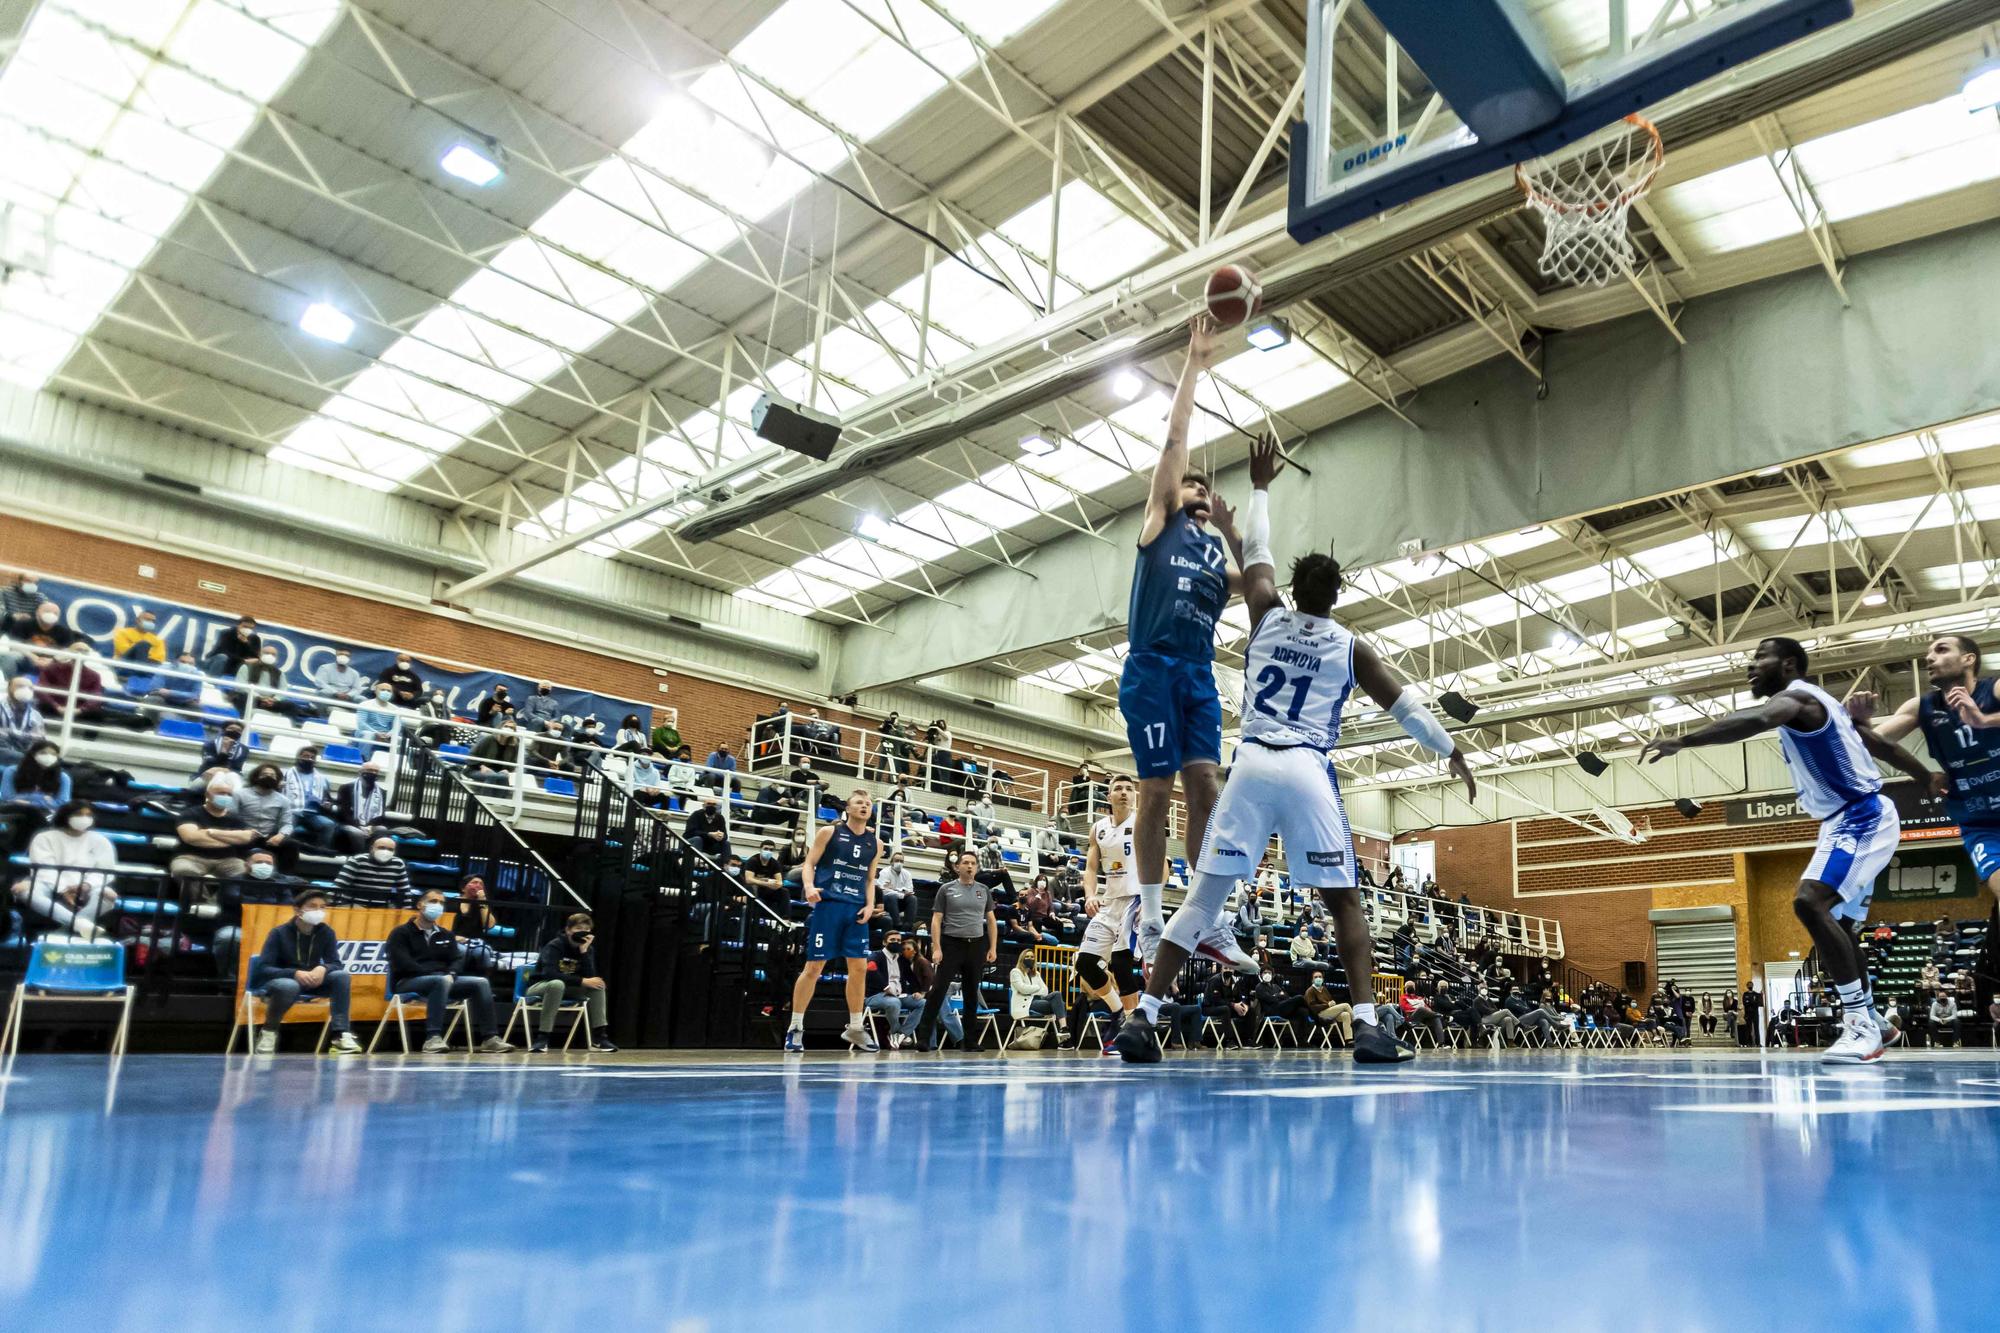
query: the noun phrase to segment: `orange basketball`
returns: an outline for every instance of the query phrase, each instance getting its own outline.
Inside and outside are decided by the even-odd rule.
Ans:
[[[1205,296],[1208,311],[1219,327],[1228,328],[1242,324],[1258,310],[1261,297],[1261,289],[1253,273],[1243,265],[1223,265],[1213,272],[1206,283]]]

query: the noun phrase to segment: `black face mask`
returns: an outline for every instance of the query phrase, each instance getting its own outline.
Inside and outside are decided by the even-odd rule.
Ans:
[[[231,745],[238,744],[242,740],[241,733],[224,732],[224,742]]]
[[[316,767],[316,759],[306,758],[301,758],[296,761],[296,766],[299,771],[306,773],[310,773],[314,771]]]
[[[589,932],[583,931],[572,932],[569,937],[572,943],[582,948],[583,942],[589,937]]]

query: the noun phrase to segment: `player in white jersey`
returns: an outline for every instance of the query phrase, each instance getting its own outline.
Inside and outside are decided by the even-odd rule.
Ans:
[[[1355,856],[1330,754],[1338,742],[1341,707],[1356,684],[1424,746],[1447,760],[1472,797],[1477,789],[1467,762],[1438,722],[1362,640],[1330,618],[1342,584],[1339,563],[1326,553],[1303,556],[1290,567],[1295,610],[1285,609],[1277,594],[1268,509],[1268,485],[1281,466],[1273,440],[1254,444],[1249,461],[1253,492],[1238,558],[1252,633],[1246,656],[1241,745],[1209,824],[1190,893],[1167,925],[1137,1014],[1123,1026],[1114,1043],[1126,1062],[1149,1063],[1161,1059],[1152,1024],[1178,973],[1237,880],[1253,874],[1274,831],[1282,833],[1293,884],[1319,892],[1333,917],[1337,950],[1347,977],[1355,1022],[1354,1058],[1361,1063],[1399,1063],[1414,1056],[1377,1024],[1372,992],[1373,944],[1355,881]]]
[[[1682,736],[1653,740],[1642,751],[1642,761],[1654,762],[1690,747],[1735,743],[1774,728],[1804,811],[1822,820],[1816,850],[1798,886],[1793,909],[1817,945],[1820,961],[1837,985],[1844,1007],[1844,1033],[1822,1057],[1829,1063],[1864,1063],[1881,1058],[1885,1043],[1856,940],[1845,923],[1866,919],[1875,880],[1897,848],[1900,829],[1895,807],[1883,794],[1878,758],[1927,784],[1931,773],[1907,750],[1852,722],[1845,708],[1828,693],[1804,679],[1809,665],[1805,649],[1795,639],[1776,637],[1759,642],[1748,675],[1753,696],[1766,702],[1728,715]]]
[[[1137,785],[1131,777],[1120,775],[1112,778],[1109,789],[1110,813],[1095,823],[1088,848],[1083,882],[1085,912],[1090,915],[1074,961],[1082,989],[1113,1011],[1129,1013],[1139,1003],[1140,977],[1135,953],[1141,908],[1132,847]]]

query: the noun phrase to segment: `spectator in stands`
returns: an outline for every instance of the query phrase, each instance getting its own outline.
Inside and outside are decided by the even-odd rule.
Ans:
[[[968,804],[966,810],[972,835],[981,840],[996,836],[998,832],[996,809],[989,793],[980,792]]]
[[[1308,929],[1297,929],[1292,937],[1288,950],[1290,964],[1293,970],[1299,972],[1313,972],[1324,965],[1318,955],[1314,937]]]
[[[218,732],[205,739],[200,759],[199,771],[221,768],[231,772],[241,773],[249,752],[244,740],[245,727],[243,722],[233,719],[224,723]]]
[[[239,883],[238,895],[256,901],[281,901],[291,898],[308,882],[297,876],[280,871],[274,854],[264,848],[251,849],[245,858],[247,870],[245,880]]]
[[[962,850],[954,860],[955,878],[940,883],[934,898],[930,926],[932,963],[937,969],[927,995],[918,1030],[920,1048],[928,1051],[936,1047],[936,1023],[951,981],[960,981],[964,1015],[973,1018],[979,1007],[979,986],[985,968],[998,960],[998,927],[992,904],[992,889],[977,880],[978,858]]]
[[[1202,1007],[1200,986],[1193,969],[1184,969],[1177,980],[1172,996],[1161,1005],[1159,1022],[1186,1049],[1193,1049],[1198,1045],[1204,1016]]]
[[[459,726],[449,704],[447,694],[441,689],[432,689],[417,712],[417,745],[433,749],[453,742],[458,738]],[[372,707],[380,707],[380,699]]]
[[[273,1054],[284,1014],[301,997],[324,997],[329,1000],[333,1051],[340,1054],[358,1054],[362,1049],[349,1030],[350,978],[340,960],[335,932],[325,923],[327,899],[322,890],[305,889],[294,900],[294,917],[290,923],[273,927],[266,936],[248,977],[249,988],[264,993],[265,1021],[255,1046],[258,1054]]]
[[[702,785],[721,790],[724,782],[724,774],[728,774],[727,783],[732,792],[740,789],[735,775],[739,764],[728,743],[720,743],[710,753],[705,762],[705,769],[696,780]]]
[[[719,864],[731,851],[730,832],[717,795],[710,791],[702,797],[701,804],[688,815],[683,835],[692,847]]]
[[[937,834],[940,845],[948,850],[953,850],[964,843],[966,835],[966,826],[955,805],[947,807],[946,811],[940,818],[937,827]]]
[[[28,677],[17,675],[8,680],[5,699],[0,699],[0,765],[12,766],[18,764],[28,748],[45,735],[45,725],[37,703],[34,684]]]
[[[1310,983],[1303,997],[1303,1012],[1317,1022],[1331,1024],[1337,1028],[1343,1040],[1351,1044],[1353,1039],[1352,1016],[1352,1004],[1337,1000],[1326,985],[1323,971],[1315,970],[1312,974]]]
[[[1941,962],[1949,958],[1954,941],[1954,936],[1948,916],[1941,914],[1933,924],[1933,937],[1932,956],[1935,961]]]
[[[112,634],[112,657],[117,662],[135,664],[142,668],[164,665],[167,657],[165,643],[157,631],[157,616],[152,611],[142,608],[137,612],[133,624],[119,626]]]
[[[660,808],[667,806],[671,798],[666,786],[665,778],[649,745],[632,755],[627,768],[626,781],[627,790],[636,801],[649,807]],[[796,811],[792,817],[792,823],[796,825]]]
[[[674,750],[674,757],[667,770],[667,785],[670,790],[679,795],[691,794],[701,785],[699,770],[692,760],[691,748],[683,743]]]
[[[1882,1023],[1884,1030],[1884,1047],[1892,1047],[1903,1045],[1906,1040],[1903,1012],[1892,998],[1887,1003],[1882,1012]]]
[[[1442,1015],[1431,1004],[1428,998],[1420,993],[1418,980],[1413,979],[1405,982],[1397,1004],[1405,1021],[1410,1026],[1425,1029],[1430,1033],[1435,1045],[1441,1049],[1448,1044]]]
[[[131,693],[171,709],[193,709],[200,703],[203,686],[203,679],[199,663],[192,652],[181,652],[174,663],[175,675],[160,674],[133,678],[127,688]]]
[[[354,737],[356,745],[367,752],[378,742],[386,742],[395,728],[398,715],[393,685],[378,681],[375,687],[373,700],[364,704],[357,710]]]
[[[242,782],[238,775],[222,771],[208,778],[202,803],[184,816],[175,829],[179,844],[168,871],[177,879],[238,879],[247,872],[246,852],[258,843],[259,834],[236,811],[236,793]]]
[[[1047,875],[1037,874],[1027,889],[1020,894],[1015,906],[1016,917],[1025,922],[1037,933],[1056,933],[1058,925],[1055,917],[1054,902]]]
[[[1064,848],[1059,830],[1052,820],[1036,830],[1032,836],[1036,864],[1043,870],[1059,870],[1069,865],[1069,858]]]
[[[496,1033],[491,985],[484,977],[460,975],[460,946],[456,934],[440,925],[445,909],[445,894],[432,888],[422,895],[412,916],[389,933],[386,943],[389,994],[417,994],[424,1004],[427,1035],[422,1049],[429,1054],[450,1050],[444,1035],[449,1004],[462,999],[467,1005],[466,1015],[479,1050],[484,1053],[503,1053],[514,1048]]]
[[[475,720],[480,727],[497,727],[499,719],[513,713],[514,706],[509,696],[509,688],[503,684],[496,684],[491,691],[479,700],[475,713]]]
[[[1940,991],[1930,1004],[1929,1017],[1932,1041],[1939,1046],[1960,1044],[1960,1013],[1955,995],[1949,991]]]
[[[496,785],[511,785],[517,768],[524,758],[520,737],[511,716],[502,715],[496,728],[483,734],[473,748],[466,767],[466,774],[471,781]]]
[[[1065,1013],[1060,995],[1052,994],[1030,947],[1021,951],[1008,975],[1010,1019],[1017,1020],[1046,1018],[1056,1026],[1059,1042],[1066,1034]]]
[[[560,707],[553,693],[553,682],[546,680],[539,681],[534,692],[518,704],[516,711],[516,721],[525,729],[541,732],[546,731],[549,723],[556,723],[560,732]]]
[[[1976,985],[1974,975],[1970,970],[1961,969],[1953,973],[1953,983],[1961,1010],[1969,1012],[1976,1007]]]
[[[1940,974],[1937,962],[1933,960],[1923,964],[1920,973],[1917,993],[1920,1001],[1926,1002],[1940,990]]]
[[[335,702],[350,706],[360,703],[368,697],[367,682],[360,672],[351,665],[351,651],[343,647],[336,649],[331,661],[322,664],[312,676],[313,687],[322,695]]]
[[[949,792],[962,791],[964,775],[954,752],[954,738],[948,721],[941,717],[934,720],[925,731],[926,758],[930,773],[930,785],[935,789]]]
[[[915,929],[916,919],[914,882],[903,851],[892,851],[887,863],[878,870],[876,887],[877,899],[887,920],[904,929]]]
[[[234,629],[220,638],[203,661],[203,672],[213,677],[235,679],[243,664],[258,659],[263,645],[255,617],[246,614],[240,617]]]
[[[866,1011],[881,1018],[889,1030],[887,1047],[898,1050],[915,1032],[924,1001],[902,931],[891,926],[885,933],[883,948],[869,955],[864,1006]]]
[[[296,753],[293,766],[283,774],[282,787],[292,807],[294,826],[300,841],[332,850],[339,825],[331,816],[332,798],[330,783],[318,770],[321,753],[319,746],[307,744]]]
[[[31,874],[12,884],[12,896],[31,922],[38,920],[87,940],[97,937],[100,921],[118,905],[111,878],[116,869],[116,851],[109,839],[94,829],[95,815],[88,801],[70,800],[57,807],[51,826],[33,835],[26,852]]]
[[[4,637],[21,647],[8,670],[9,674],[39,675],[54,661],[49,650],[66,650],[75,646],[82,636],[63,622],[61,609],[55,602],[44,600],[32,612],[11,617],[6,623]]]
[[[1288,994],[1274,971],[1266,967],[1260,973],[1254,993],[1261,1020],[1275,1017],[1290,1024],[1296,1024],[1305,1011],[1306,1003],[1303,996]]]
[[[1717,1020],[1713,1005],[1713,997],[1705,992],[1700,998],[1700,1014],[1699,1019],[1701,1030],[1704,1035],[1715,1035],[1717,1024]]]
[[[613,1052],[618,1048],[609,1039],[606,985],[597,968],[594,950],[594,920],[588,913],[576,913],[567,918],[563,932],[544,945],[535,964],[525,997],[542,1008],[531,1049],[532,1053],[545,1053],[563,1002],[581,1002],[586,1005],[590,1051]]]
[[[366,894],[395,899],[407,897],[414,892],[405,861],[398,855],[396,840],[386,832],[381,832],[371,839],[367,851],[352,854],[344,860],[336,876],[334,888],[344,895]]]
[[[273,853],[282,867],[288,871],[296,865],[299,853],[295,838],[296,809],[283,787],[283,775],[275,763],[264,762],[251,769],[248,782],[236,790],[236,812],[259,836],[259,845]]]
[[[398,652],[393,663],[378,674],[377,684],[388,687],[391,696],[389,702],[403,709],[416,710],[426,694],[423,678],[416,672],[411,654]]]
[[[800,816],[800,795],[797,789],[781,785],[774,780],[765,784],[760,790],[755,802],[755,819],[761,823],[780,826],[789,830],[797,827]]]
[[[33,572],[21,571],[14,575],[10,582],[0,589],[0,616],[10,617],[32,613],[43,601],[38,578]]]
[[[569,736],[574,744],[588,748],[593,752],[604,749],[603,724],[595,716],[586,716],[573,720],[574,724]]]
[[[98,722],[117,722],[132,709],[113,697],[123,693],[114,677],[100,671],[95,663],[95,650],[88,640],[80,640],[71,650],[76,656],[51,659],[40,671],[37,683],[37,704],[45,716],[56,717],[68,712],[77,721]]]
[[[784,863],[777,855],[775,844],[766,838],[759,846],[757,853],[743,863],[742,880],[746,888],[765,904],[781,912],[787,903],[783,885]]]
[[[265,645],[257,656],[242,663],[235,673],[235,678],[244,688],[231,694],[232,703],[247,720],[259,709],[290,716],[316,716],[316,710],[307,702],[284,697],[280,692],[285,688],[285,676],[278,664],[278,651],[274,645]]]
[[[71,778],[62,766],[60,746],[45,736],[31,743],[17,764],[0,771],[0,804],[19,817],[13,822],[39,825],[71,799]]]
[[[647,749],[650,743],[648,730],[637,713],[629,713],[623,718],[613,741],[613,748],[620,751],[637,752]]]
[[[1217,1020],[1223,1033],[1218,1040],[1224,1044],[1232,1040],[1239,1046],[1247,1045],[1246,1031],[1255,1032],[1252,1006],[1255,986],[1246,979],[1240,985],[1236,974],[1232,969],[1222,968],[1214,972],[1203,991],[1202,1010],[1204,1018]],[[1252,1024],[1252,1028],[1245,1029],[1246,1022]]]
[[[1244,886],[1234,924],[1238,935],[1256,937],[1262,924],[1262,904],[1260,890],[1252,883]]]
[[[517,716],[517,723],[525,734],[534,735],[528,761],[531,765],[560,774],[571,774],[580,770],[570,747],[564,742],[560,720],[552,719],[540,725],[538,731]]]
[[[811,708],[804,729],[805,742],[803,747],[795,746],[807,757],[818,760],[838,759],[839,743],[839,733],[835,725],[824,719],[817,708]]]

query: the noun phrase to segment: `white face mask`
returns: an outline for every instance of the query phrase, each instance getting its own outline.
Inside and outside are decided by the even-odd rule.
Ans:
[[[344,654],[337,654],[334,659],[336,665],[343,668],[349,665],[350,659],[348,655]]]
[[[24,685],[13,688],[12,693],[13,698],[16,702],[25,704],[31,702],[34,697],[34,691],[32,687]]]
[[[390,859],[394,854],[391,849],[379,848],[372,848],[370,854],[376,862],[385,862]]]
[[[275,871],[275,867],[272,863],[260,862],[249,865],[249,872],[252,877],[260,879],[268,879],[272,877]]]
[[[72,816],[67,822],[70,829],[79,833],[88,832],[94,825],[94,819],[91,815],[80,814]]]
[[[34,759],[35,763],[43,768],[54,767],[58,762],[58,755],[52,752],[45,751],[35,754]]]
[[[325,922],[326,912],[321,909],[310,909],[300,913],[300,918],[306,925],[316,927]]]

